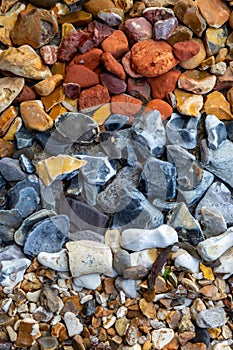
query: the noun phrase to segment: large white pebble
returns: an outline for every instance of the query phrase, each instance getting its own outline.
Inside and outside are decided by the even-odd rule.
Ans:
[[[154,346],[155,349],[161,349],[169,343],[174,337],[174,332],[172,329],[166,328],[160,328],[160,329],[152,331],[151,336],[152,334],[152,342]]]
[[[62,250],[56,253],[52,253],[42,252],[39,253],[37,258],[40,264],[41,264],[56,271],[65,272],[69,271],[68,260],[67,251],[66,249],[62,249]]]

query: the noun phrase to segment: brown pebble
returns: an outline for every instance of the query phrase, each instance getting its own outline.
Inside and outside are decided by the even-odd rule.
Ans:
[[[142,112],[149,112],[152,110],[158,110],[161,114],[161,116],[163,120],[169,118],[173,112],[173,108],[166,102],[160,99],[153,99],[146,105],[144,111]]]
[[[155,99],[163,99],[166,97],[167,93],[172,92],[175,90],[179,76],[180,76],[181,72],[177,70],[172,70],[170,71],[157,77],[149,78],[147,78],[148,83],[150,84],[152,91],[152,97]]]
[[[194,344],[189,342],[187,343],[183,346],[182,345],[181,350],[205,350],[207,349],[205,344],[203,343],[194,343]]]
[[[131,96],[126,94],[122,94],[118,95],[112,96],[111,103],[111,109],[112,113],[119,114],[127,115],[129,116],[137,114],[140,110],[142,105],[142,101]]]
[[[99,84],[99,76],[94,72],[85,66],[83,65],[73,65],[68,67],[65,78],[64,79],[64,83],[74,83],[78,85],[82,88],[86,88]]]
[[[49,129],[53,126],[53,121],[50,117],[36,101],[25,101],[20,104],[20,110],[22,118],[26,127],[26,128],[35,130],[40,131],[45,131]]]
[[[103,282],[103,285],[105,293],[109,294],[113,294],[115,290],[114,283],[114,279],[112,278],[105,278]]]
[[[88,89],[83,90],[80,94],[79,101],[79,109],[84,109],[96,106],[101,105],[110,101],[110,97],[107,88],[99,84],[95,86]]]
[[[209,285],[202,287],[199,291],[204,297],[211,298],[216,297],[216,296],[218,292],[218,288],[214,285]]]
[[[17,116],[17,111],[15,107],[12,106],[8,108],[0,115],[0,137],[4,136],[9,128],[11,124]]]
[[[101,57],[101,61],[102,61],[106,69],[110,72],[118,77],[123,80],[125,80],[126,76],[125,72],[122,66],[113,56],[110,52],[105,52]]]
[[[122,57],[129,49],[128,44],[128,40],[124,33],[120,30],[116,30],[107,38],[101,43],[101,48],[106,52],[110,52],[116,59]]]
[[[17,96],[13,102],[13,104],[19,104],[24,101],[33,100],[36,98],[36,94],[35,93],[29,86],[25,85],[24,86],[22,90],[18,96]]]

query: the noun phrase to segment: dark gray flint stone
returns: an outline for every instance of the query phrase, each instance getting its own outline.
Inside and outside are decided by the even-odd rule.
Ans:
[[[199,202],[195,212],[195,218],[200,221],[202,217],[201,211],[203,207],[207,208],[212,211],[216,212],[217,214],[220,213],[222,214],[227,224],[232,225],[233,223],[233,201],[231,197],[231,193],[230,191],[223,183],[219,182],[214,182],[210,187],[201,201]]]
[[[17,144],[17,148],[20,149],[27,147],[31,147],[33,144],[35,137],[35,132],[33,131],[27,131],[19,130],[19,131],[15,133],[15,139]]]
[[[89,240],[99,242],[104,243],[104,238],[103,234],[95,232],[95,231],[88,230],[84,230],[84,231],[75,232],[71,233],[71,232],[68,233],[68,237],[69,241],[85,240]]]
[[[64,113],[56,118],[55,123],[56,130],[63,136],[67,138],[73,142],[82,143],[86,143],[91,142],[98,136],[99,132],[99,127],[97,123],[92,118],[85,114],[79,113],[68,112]]]
[[[205,168],[211,172],[216,176],[233,187],[233,178],[232,174],[233,164],[233,142],[228,140],[219,148],[215,150],[208,148],[206,140],[205,139],[201,141],[201,160]]]
[[[171,163],[160,160],[153,157],[149,157],[146,162],[143,170],[141,174],[140,183],[140,190],[148,197],[153,199],[158,198],[166,200],[170,199],[174,199],[176,195],[176,170],[175,166]]]
[[[111,114],[105,122],[104,125],[105,125],[105,129],[109,131],[117,131],[127,126],[127,122],[129,121],[129,116],[118,114]]]
[[[9,182],[15,182],[23,180],[27,175],[27,174],[22,171],[18,160],[17,159],[7,158],[7,157],[0,160],[0,172],[3,177]]]
[[[100,189],[100,186],[93,185],[82,179],[82,181],[80,178],[81,195],[85,202],[90,206],[95,206],[97,203],[97,196]]]
[[[50,186],[45,186],[43,182],[44,181],[39,180],[40,190],[41,204],[42,208],[49,210],[55,210],[56,206],[56,202],[53,189],[57,181],[54,181]],[[63,190],[61,187],[61,181],[58,181],[59,183],[60,188],[60,192],[61,194]]]
[[[26,239],[24,247],[24,253],[32,258],[36,257],[40,252],[54,253],[60,251],[62,248],[64,243],[66,242],[70,225],[69,221],[69,217],[65,215],[58,215],[53,217],[52,217],[39,222],[39,223],[35,224],[29,232]]]
[[[185,189],[190,190],[194,190],[201,183],[203,175],[203,167],[201,163],[199,161],[195,160],[190,160],[183,166],[178,168],[178,176],[177,181],[180,189],[182,187]]]
[[[36,172],[36,168],[32,162],[23,154],[22,153],[19,157],[19,160],[20,166],[24,172],[29,173],[27,174],[32,174]]]
[[[210,344],[210,335],[207,329],[208,328],[201,328],[196,325],[195,326],[195,337],[190,340],[192,344],[193,343],[202,343],[206,344],[207,349]]]
[[[127,250],[121,249],[120,249],[114,254],[113,259],[113,268],[121,275],[123,275],[124,270],[129,267],[131,266],[131,261],[130,254]]]
[[[22,217],[20,213],[17,209],[13,209],[9,210],[0,210],[0,238],[3,242],[8,243],[13,242],[14,240],[14,235],[15,231],[20,225],[22,221]]]
[[[179,145],[169,145],[166,147],[167,151],[167,160],[171,163],[175,164],[176,168],[178,169],[184,167],[188,163],[191,161],[196,159],[195,156],[190,153],[184,148]]]
[[[203,233],[199,224],[197,220],[194,219],[194,218],[189,211],[185,203],[180,203],[171,211],[170,211],[167,217],[167,224],[171,226],[177,231],[179,239],[179,241],[186,242],[187,242],[194,246],[197,246],[197,244],[205,239]]]
[[[203,228],[204,234],[206,238],[216,236],[226,231],[227,229],[227,225],[223,216],[221,212],[217,212],[208,208],[203,206],[201,210],[201,212],[202,218],[200,222]]]
[[[214,178],[213,174],[205,170],[204,169],[202,179],[199,185],[193,190],[185,190],[182,188],[178,186],[177,188],[178,192],[178,195],[177,202],[185,202],[187,205],[189,207],[195,204],[203,195],[207,190],[214,180]]]
[[[42,209],[32,214],[24,220],[20,227],[15,231],[14,238],[15,241],[18,245],[23,246],[25,242],[28,232],[31,230],[34,225],[40,221],[44,221],[43,220],[56,215],[56,213],[55,212],[51,210]]]
[[[108,185],[107,185],[105,189],[97,195],[97,202],[103,211],[107,213],[115,213],[119,204],[120,199],[119,194],[121,189],[125,187],[131,186],[138,187],[141,173],[141,169],[135,165],[134,167],[126,166],[119,170],[117,174],[115,179]]]
[[[201,114],[196,118],[197,117],[192,117],[182,116],[177,113],[172,113],[171,117],[167,124],[166,125],[166,132],[168,140],[173,144],[178,144],[183,147],[187,149],[192,149],[196,147],[197,141],[197,135],[198,131],[197,127],[201,116]]]
[[[233,141],[233,121],[231,121],[227,124],[226,128],[227,134],[228,139],[231,141]]]
[[[205,126],[208,137],[208,147],[211,149],[215,150],[222,146],[226,140],[227,138],[227,133],[226,129],[225,124],[218,119],[215,115],[207,115],[206,119],[205,120]]]
[[[22,181],[19,182],[8,191],[11,208],[13,208],[18,209],[18,210],[23,218],[27,217],[35,211],[36,211],[38,207],[40,202],[39,189],[39,181],[37,176],[35,175],[29,175],[27,178]]]
[[[113,218],[112,228],[118,228],[124,230],[128,228],[132,228],[153,229],[158,227],[163,224],[164,219],[162,213],[151,204],[145,197],[142,193],[135,188],[131,186],[131,187],[124,188],[120,191],[119,196],[120,199],[118,208]]]
[[[89,230],[104,234],[106,230],[109,225],[109,217],[95,208],[90,206],[83,202],[67,197],[62,196],[58,204],[58,208],[57,209],[59,214],[66,214],[70,219],[70,232],[74,232],[88,230]]]
[[[156,110],[141,115],[134,123],[131,129],[130,129],[135,136],[137,143],[143,148],[148,149],[153,156],[158,157],[162,155],[164,147],[166,143],[166,136],[165,129],[163,125],[160,112]]]
[[[9,245],[3,248],[0,248],[0,262],[4,260],[5,261],[9,260],[25,258],[25,256],[22,251],[22,249],[15,244],[11,244],[13,245]]]
[[[66,153],[68,149],[72,144],[72,142],[68,139],[60,134],[57,130],[52,131],[54,132],[37,133],[36,136],[36,140],[42,147],[44,151],[50,155],[57,155]]]
[[[81,168],[80,172],[85,180],[86,181],[90,184],[93,185],[98,185],[102,186],[106,184],[112,177],[116,175],[116,163],[113,159],[109,159],[105,154],[101,153],[98,153],[94,155],[90,154],[86,155],[77,154],[79,155],[74,154],[75,157],[79,159],[87,161],[87,163],[85,167]]]

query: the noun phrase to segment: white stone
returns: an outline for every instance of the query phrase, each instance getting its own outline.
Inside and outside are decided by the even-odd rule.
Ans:
[[[105,234],[105,244],[109,246],[111,249],[113,253],[114,253],[120,249],[120,236],[121,236],[119,231],[115,229],[113,230],[107,230]]]
[[[116,317],[114,315],[111,315],[103,317],[102,316],[103,326],[106,330],[107,329],[108,329],[113,326],[116,320]]]
[[[70,270],[73,277],[78,277],[82,275],[93,273],[103,273],[108,271],[112,269],[112,254],[111,250],[108,246],[103,243],[85,240],[79,240],[81,241],[67,242],[66,246],[68,250],[69,264]]]
[[[141,251],[132,253],[130,255],[130,267],[140,265],[142,265],[149,269],[151,268],[155,260],[158,256],[158,250],[156,249],[146,249]]]
[[[126,316],[128,310],[127,307],[123,306],[121,306],[117,311],[116,315],[118,319],[119,318]]]
[[[121,277],[117,277],[115,281],[115,287],[119,290],[123,290],[123,291],[127,297],[131,298],[135,298],[137,295],[137,290],[139,290],[138,283],[141,281],[137,281],[129,279],[125,279]]]
[[[161,329],[153,330],[151,334],[152,336],[152,342],[155,349],[161,349],[169,343],[174,337],[174,332],[172,329],[166,328],[159,328]]]
[[[212,350],[229,350],[233,349],[226,343],[228,342],[223,342],[213,345]]]
[[[41,290],[39,290],[32,292],[28,292],[26,295],[26,297],[29,302],[32,302],[37,303],[39,301],[40,293],[41,295]]]
[[[201,270],[199,270],[199,263],[201,262],[186,251],[182,249],[180,249],[174,254],[173,254],[172,258],[175,259],[175,266],[179,269],[183,269],[189,272],[193,273],[197,273]]]
[[[76,287],[90,289],[95,290],[101,283],[100,275],[98,273],[94,273],[92,274],[88,274],[77,277],[73,279],[73,283],[74,283]]]
[[[69,336],[72,337],[79,334],[83,331],[83,326],[79,319],[78,319],[74,313],[70,312],[66,312],[64,316],[64,321],[66,325],[68,332]]]
[[[14,288],[19,282],[23,280],[24,272],[25,274],[26,269],[30,266],[31,262],[29,259],[24,258],[22,259],[15,259],[7,261],[1,261],[0,266],[0,284],[3,288],[4,287]]]
[[[233,246],[233,227],[231,227],[225,232],[217,236],[209,238],[199,243],[197,247],[198,252],[202,258],[206,261],[213,261],[217,259],[222,256],[225,252]]]
[[[233,273],[233,247],[227,251],[219,258],[220,264],[220,265],[214,268],[214,273],[231,274]]]
[[[132,346],[124,346],[123,345],[122,350],[141,350],[142,348],[140,344],[136,344]]]
[[[123,231],[121,237],[120,243],[123,248],[133,251],[139,251],[150,248],[165,248],[178,242],[178,237],[177,233],[174,228],[168,225],[162,225],[157,228],[152,230],[138,229],[128,229]]]
[[[10,339],[10,341],[15,342],[17,338],[17,334],[13,329],[11,326],[6,326],[6,329]]]
[[[62,250],[56,253],[52,253],[42,252],[39,253],[37,258],[40,264],[41,264],[56,271],[64,272],[69,271],[68,260],[67,254],[67,250],[66,249],[62,249]]]

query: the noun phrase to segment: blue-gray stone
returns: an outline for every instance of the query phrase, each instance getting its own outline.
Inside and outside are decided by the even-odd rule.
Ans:
[[[225,220],[227,224],[232,225],[233,223],[233,201],[231,197],[231,193],[230,191],[223,183],[219,182],[214,182],[210,187],[203,198],[199,203],[197,206],[195,214],[196,220],[197,218],[200,222],[202,216],[201,211],[204,206],[206,208],[217,213],[221,213]]]
[[[183,147],[187,149],[192,149],[196,147],[197,141],[197,135],[198,131],[197,127],[200,119],[201,113],[197,118],[195,117],[188,117],[186,116],[184,117],[176,113],[172,113],[171,117],[166,126],[166,132],[168,140],[173,144],[178,144]]]
[[[20,213],[17,209],[12,209],[10,210],[0,210],[0,239],[4,242],[9,243],[14,241],[14,235],[15,231],[20,225],[22,221],[22,217]]]
[[[152,199],[158,198],[166,200],[170,199],[174,199],[176,195],[176,169],[174,165],[168,162],[163,161],[153,157],[149,157],[146,162],[141,175],[140,184],[140,190],[148,197]]]
[[[105,129],[109,131],[116,131],[121,129],[127,126],[127,122],[129,121],[129,117],[125,115],[117,114],[113,114],[108,117],[109,118],[105,121],[104,126],[105,124]]]
[[[230,121],[226,126],[227,136],[230,141],[233,141],[233,121]]]
[[[167,151],[167,160],[171,163],[175,164],[176,168],[178,169],[183,167],[186,166],[187,163],[190,163],[190,161],[195,160],[195,156],[190,153],[185,149],[179,145],[169,145],[166,147]]]
[[[161,211],[163,211],[167,212],[175,208],[177,204],[177,202],[175,201],[165,201],[158,198],[156,198],[155,200],[154,198],[153,204],[155,207]]]
[[[205,239],[201,228],[197,220],[192,216],[187,207],[184,203],[180,203],[171,211],[170,211],[167,217],[167,224],[171,226],[177,231],[179,239],[179,241],[187,242],[194,246],[197,246],[197,244]]]
[[[170,18],[163,20],[159,20],[155,22],[154,27],[154,38],[157,40],[167,40],[171,35],[173,31],[178,25],[178,21],[176,17],[172,18]]]
[[[182,187],[177,186],[178,194],[177,202],[185,202],[187,205],[189,207],[195,204],[203,195],[207,190],[214,180],[214,175],[209,172],[205,170],[204,169],[202,179],[200,183],[195,189],[191,190],[186,190]]]
[[[22,251],[22,249],[15,244],[11,244],[13,245],[8,245],[3,248],[0,248],[0,261],[5,261],[9,260],[25,258],[25,256]]]
[[[15,133],[15,138],[18,150],[26,147],[30,147],[32,146],[35,139],[35,132],[33,131],[29,131],[19,130],[19,131]]]
[[[140,191],[133,187],[128,187],[121,190],[119,194],[119,205],[115,214],[113,218],[112,227],[114,228],[118,228],[122,230],[129,228],[134,228],[153,229],[163,224],[164,219],[162,213],[151,204],[144,196]]]
[[[227,225],[223,216],[221,212],[219,211],[212,210],[206,207],[202,206],[201,211],[201,215],[202,217],[200,222],[203,228],[203,231],[206,238],[208,238],[219,235],[219,234],[224,233],[227,229]]]
[[[90,206],[95,206],[97,203],[97,196],[100,189],[100,186],[93,185],[88,182],[84,180],[82,181],[81,179],[80,183],[81,189],[81,193],[82,197],[86,203]]]
[[[0,172],[1,174],[4,178],[5,179],[10,182],[15,182],[20,181],[26,178],[27,174],[22,171],[18,160],[17,159],[7,158],[7,157],[0,160]]]
[[[201,183],[203,175],[203,167],[201,163],[199,161],[195,160],[190,160],[183,166],[178,168],[178,176],[177,180],[178,182],[179,188],[183,188],[182,187],[186,190],[194,190]]]
[[[49,132],[37,133],[35,138],[37,142],[41,145],[44,151],[50,155],[57,155],[66,153],[69,147],[71,146],[72,142],[63,136],[56,130],[52,131],[54,132]]]
[[[80,143],[87,143],[91,142],[98,136],[99,132],[99,128],[98,124],[94,120],[94,119],[85,114],[81,113],[70,112],[66,112],[56,118],[55,123],[55,127],[58,132],[63,136],[67,138],[73,142]]]
[[[24,253],[28,256],[32,258],[36,257],[40,252],[54,253],[59,251],[62,249],[63,245],[66,241],[70,225],[69,222],[69,218],[65,215],[58,215],[41,221],[33,226],[33,227],[29,232],[26,239],[24,247]]]
[[[233,164],[233,142],[228,140],[219,148],[215,150],[211,149],[207,146],[207,140],[202,140],[200,145],[201,149],[201,160],[205,168],[211,172],[216,176],[233,187],[233,178],[232,174]]]
[[[225,124],[218,119],[215,115],[207,115],[206,119],[205,120],[205,126],[208,138],[207,137],[208,143],[208,147],[211,149],[215,150],[222,146],[226,140],[227,138],[227,133],[226,129]]]
[[[36,172],[36,168],[32,162],[23,154],[22,153],[19,157],[19,163],[23,171],[29,174],[32,174]]]
[[[8,199],[7,194],[6,182],[4,178],[0,175],[0,210],[7,209],[7,203]]]
[[[132,132],[135,136],[135,140],[139,145],[141,149],[141,155],[143,150],[149,150],[151,155],[158,157],[162,155],[166,141],[166,136],[165,129],[163,125],[160,112],[156,110],[141,115],[134,123],[131,129]]]

